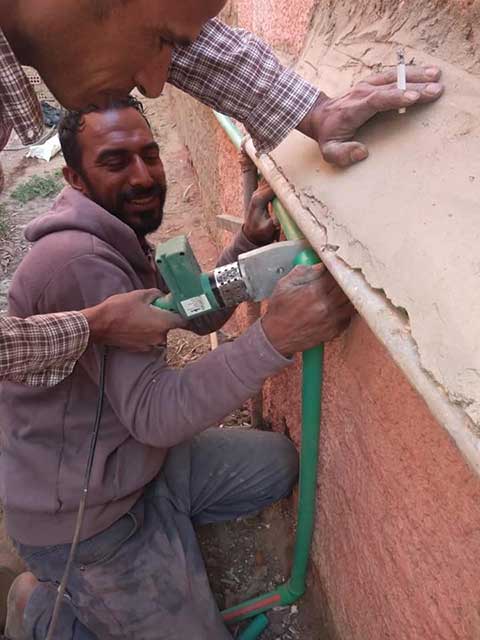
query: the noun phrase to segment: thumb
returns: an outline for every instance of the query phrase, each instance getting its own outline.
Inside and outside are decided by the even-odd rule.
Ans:
[[[151,306],[151,311],[155,314],[161,314],[162,321],[168,329],[179,328],[185,328],[188,324],[188,320],[184,319],[180,314],[171,312],[163,309],[158,309]],[[138,291],[141,295],[140,301],[148,305],[149,305],[155,300],[166,295],[159,290],[153,288],[148,290]],[[155,316],[160,319],[160,315]],[[152,318],[156,317],[152,315]]]
[[[163,296],[164,295],[160,290],[154,288],[150,289],[141,291],[141,301],[149,304],[158,298]]]
[[[346,142],[338,141],[329,141],[320,145],[321,152],[326,162],[341,167],[347,167],[367,158],[369,154],[366,146],[359,142],[353,141]]]

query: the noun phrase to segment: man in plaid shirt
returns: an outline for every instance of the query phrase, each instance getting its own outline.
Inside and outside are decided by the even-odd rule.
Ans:
[[[78,108],[90,103],[101,104],[110,97],[126,94],[136,86],[148,97],[159,96],[166,80],[209,105],[241,121],[252,136],[259,152],[271,151],[294,127],[318,141],[325,159],[342,167],[367,158],[368,152],[364,145],[352,140],[356,129],[378,112],[435,100],[442,92],[438,69],[409,69],[407,92],[397,90],[393,72],[378,75],[358,85],[341,99],[331,99],[282,66],[266,45],[243,30],[230,28],[212,17],[222,8],[225,0],[210,0],[200,3],[189,0],[173,4],[163,1],[125,0],[116,7],[110,0],[63,1],[60,5],[52,0],[38,0],[28,6],[11,0],[0,0],[0,150],[4,147],[13,126],[24,144],[32,144],[42,135],[43,125],[39,104],[19,64],[35,66],[61,103],[70,108]],[[75,362],[83,352],[89,339],[140,349],[159,342],[162,332],[173,327],[171,318],[163,321],[133,295],[111,305],[108,300],[100,310],[28,319],[0,319],[0,377],[37,385],[56,384],[72,371]],[[103,316],[109,316],[108,331]],[[0,191],[3,180],[0,167]],[[124,321],[131,317],[132,326]]]
[[[433,101],[441,95],[440,72],[437,68],[409,68],[407,91],[398,91],[393,71],[377,75],[357,85],[342,98],[330,98],[281,65],[267,46],[246,31],[230,28],[214,18],[223,6],[225,0],[179,0],[175,3],[164,0],[36,0],[27,4],[15,0],[0,0],[0,150],[6,142],[12,126],[26,145],[35,142],[43,131],[39,106],[19,63],[35,67],[59,101],[67,107],[76,109],[92,103],[103,105],[111,98],[125,95],[135,87],[148,97],[159,96],[166,81],[189,93],[206,104],[241,121],[252,136],[259,152],[271,151],[294,127],[318,141],[325,160],[339,166],[346,166],[367,158],[368,152],[364,145],[354,140],[355,131],[377,112]],[[98,307],[85,311],[24,319],[0,319],[0,377],[8,376],[31,384],[55,384],[68,375],[90,339],[131,347],[144,348],[156,344],[172,325],[171,319],[151,315],[147,302],[157,294],[151,291],[131,294],[108,300]],[[19,593],[12,601],[27,600],[20,584]],[[22,637],[21,629],[14,630],[15,637]]]
[[[0,317],[0,378],[38,386],[54,386],[71,373],[76,362],[86,349],[89,339],[131,349],[144,349],[164,341],[166,331],[179,325],[178,319],[152,309],[150,302],[160,294],[157,290],[146,292],[139,291],[109,299],[97,307],[77,312],[63,313],[32,317],[27,319]],[[13,127],[25,144],[33,143],[43,132],[43,122],[40,106],[32,89],[4,34],[0,29],[0,150],[4,148]],[[0,164],[0,193],[3,186],[3,174]]]

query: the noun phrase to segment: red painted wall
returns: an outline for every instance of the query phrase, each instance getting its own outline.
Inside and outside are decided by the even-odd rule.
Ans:
[[[480,640],[480,480],[466,464],[457,449],[363,321],[358,317],[344,336],[326,347],[318,506],[313,555],[314,568],[320,580],[319,597],[332,624],[332,636],[344,640]],[[229,141],[210,119],[200,134],[192,132],[192,106],[186,107],[186,99],[177,93],[173,94],[181,128],[195,164],[202,163],[204,191],[208,192],[208,175],[215,176],[213,197],[209,192],[207,201],[214,199],[225,213],[241,214],[241,174]],[[238,0],[229,10],[229,19],[255,30],[283,53],[293,57],[300,52],[314,6],[314,1],[272,3],[268,0]],[[297,444],[300,439],[300,368],[299,364],[271,380],[265,385],[265,414],[276,430],[287,430]],[[202,137],[214,142],[215,152],[206,162]],[[189,110],[189,118],[182,117]]]

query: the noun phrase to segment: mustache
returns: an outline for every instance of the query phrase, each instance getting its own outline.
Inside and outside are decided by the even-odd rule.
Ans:
[[[166,192],[166,188],[162,185],[157,183],[150,188],[142,188],[140,187],[130,188],[121,193],[121,200],[128,203],[141,198],[148,198],[157,196],[162,198]]]

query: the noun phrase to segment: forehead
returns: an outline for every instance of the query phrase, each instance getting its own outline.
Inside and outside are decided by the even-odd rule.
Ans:
[[[227,0],[179,0],[175,1],[169,0],[129,0],[122,15],[119,11],[117,15],[121,19],[127,16],[130,26],[137,25],[156,30],[163,35],[169,32],[175,42],[190,41],[196,38],[200,29],[206,21],[219,13],[225,4]]]
[[[154,141],[151,129],[141,114],[132,108],[124,108],[86,114],[83,119],[84,125],[79,134],[79,138],[83,152],[97,154],[106,149],[134,149],[150,143]]]

